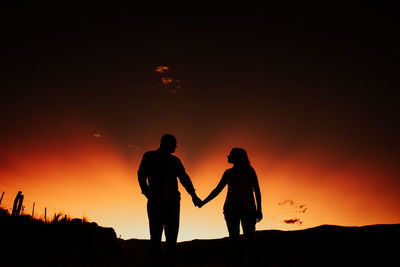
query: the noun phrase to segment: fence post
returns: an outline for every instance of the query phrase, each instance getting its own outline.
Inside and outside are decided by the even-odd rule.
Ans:
[[[22,191],[20,191],[18,192],[13,204],[12,215],[12,216],[16,216],[18,203],[20,202],[20,198],[22,194]]]
[[[16,216],[19,216],[21,212],[23,200],[24,199],[24,195],[21,194],[20,197],[17,210],[16,212]]]
[[[47,222],[47,209],[45,206],[45,211],[44,218],[46,224]]]
[[[0,199],[0,206],[5,192],[3,191],[2,195]]]
[[[34,201],[33,203],[32,215],[32,219],[34,217],[35,203]]]

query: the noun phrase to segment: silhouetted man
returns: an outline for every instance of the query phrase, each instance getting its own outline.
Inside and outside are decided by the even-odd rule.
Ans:
[[[142,192],[148,200],[147,208],[149,221],[153,266],[161,266],[162,257],[161,240],[163,229],[165,229],[166,245],[166,261],[168,265],[173,266],[175,249],[179,227],[180,201],[180,193],[178,190],[177,176],[186,190],[192,197],[193,202],[195,206],[199,206],[202,202],[196,195],[194,187],[179,158],[170,154],[175,152],[177,142],[175,136],[168,134],[162,135],[160,146],[157,150],[147,152],[144,154],[138,170],[138,179]]]

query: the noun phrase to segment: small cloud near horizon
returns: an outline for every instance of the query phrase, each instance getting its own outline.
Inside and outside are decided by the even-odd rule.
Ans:
[[[299,224],[301,225],[303,223],[300,219],[296,218],[292,219],[288,219],[283,221],[284,222],[287,224]]]
[[[281,206],[287,204],[291,205],[291,206],[295,204],[296,203],[292,200],[288,199],[285,200],[280,202],[277,204]]]
[[[101,138],[102,136],[102,135],[98,133],[94,133],[93,136],[95,138]]]
[[[296,205],[295,201],[290,199],[286,199],[278,203],[279,206],[283,206],[287,204],[291,206],[295,211],[295,212],[304,213],[307,211],[307,208],[305,204]]]

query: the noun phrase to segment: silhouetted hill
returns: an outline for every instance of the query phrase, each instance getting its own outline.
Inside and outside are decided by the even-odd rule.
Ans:
[[[275,263],[275,266],[399,266],[396,254],[398,250],[397,240],[400,238],[400,224],[394,225],[375,225],[359,227],[346,227],[331,225],[324,225],[317,227],[303,230],[293,231],[261,231],[257,233],[260,256],[261,263]]]
[[[83,221],[79,219],[65,220],[57,220],[52,223],[45,223],[27,216],[12,217],[4,212],[0,212],[0,229],[1,243],[0,266],[150,266],[150,241],[134,239],[127,240],[117,239],[114,229],[101,227],[96,224]],[[273,266],[278,267],[303,266],[399,266],[398,259],[400,232],[400,224],[392,225],[375,225],[359,227],[346,227],[331,225],[324,225],[309,229],[293,231],[266,230],[256,232],[259,266]],[[229,243],[228,238],[208,240],[196,240],[178,243],[176,262],[178,267],[185,266],[226,266]]]
[[[271,230],[257,231],[256,235],[258,247],[259,266],[277,266],[281,267],[300,266],[400,266],[398,257],[400,233],[400,224],[392,225],[376,225],[357,227],[347,227],[331,225],[324,225],[303,230],[289,231]],[[177,266],[226,266],[229,242],[227,238],[209,240],[196,240],[178,243],[177,254]],[[124,242],[132,249],[129,259],[134,262],[136,257],[140,263],[145,261],[147,251],[142,247],[149,245],[148,241],[131,239]]]

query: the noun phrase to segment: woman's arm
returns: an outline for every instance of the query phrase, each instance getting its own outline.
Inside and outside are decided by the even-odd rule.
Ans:
[[[221,179],[217,186],[216,187],[207,197],[207,198],[202,201],[202,205],[200,206],[203,206],[213,199],[223,190],[227,183],[226,182],[225,174]]]
[[[263,217],[262,213],[261,200],[261,194],[259,185],[257,176],[255,172],[254,170],[253,187],[256,199],[257,209],[257,219],[256,217],[257,222],[261,221]]]

